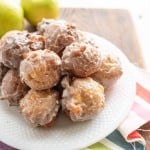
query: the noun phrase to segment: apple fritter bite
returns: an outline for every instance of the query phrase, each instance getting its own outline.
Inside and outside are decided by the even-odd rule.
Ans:
[[[78,40],[78,35],[76,30],[76,26],[68,22],[61,20],[53,20],[43,19],[39,24],[37,28],[39,31],[39,32],[43,34],[45,39],[45,45],[46,49],[52,50],[53,51],[57,53],[60,53],[64,48],[72,43],[77,40]]]
[[[43,36],[34,34],[33,33],[29,33],[26,31],[21,31],[13,30],[15,31],[10,31],[5,34],[2,38],[0,44],[0,48],[1,62],[6,66],[10,68],[18,68],[20,64],[20,62],[23,58],[23,54],[26,53],[27,53],[31,50],[37,50],[43,48],[44,48],[44,40]]]
[[[83,121],[91,119],[99,112],[104,108],[105,101],[104,90],[103,86],[98,83],[91,78],[90,77],[84,78],[76,78],[72,80],[67,77],[65,77],[62,82],[62,85],[64,89],[63,91],[61,103],[62,104],[62,108],[69,118],[73,121]]]
[[[3,99],[8,100],[10,106],[17,106],[21,98],[26,94],[29,89],[24,83],[22,83],[17,71],[14,69],[10,69],[5,75],[2,81],[1,90],[1,95],[0,99],[5,100]]]
[[[57,54],[55,52],[46,50],[40,50],[36,51],[33,51],[29,52],[25,57],[27,57],[21,62],[20,67],[20,75],[22,80],[31,88],[35,90],[42,90],[51,88],[55,86],[59,82],[61,75],[61,60]]]
[[[57,91],[51,90],[36,91],[31,89],[25,96],[25,97],[21,99],[20,103],[19,108],[21,112],[21,113],[27,121],[28,121],[35,127],[40,126],[47,127],[51,126],[57,115],[60,107],[59,100],[59,95]]]
[[[105,55],[104,57],[103,55],[101,62],[98,72],[94,73],[91,77],[95,80],[103,85],[106,89],[110,87],[115,84],[118,79],[119,79],[123,72],[123,71],[119,58],[115,57],[111,55]]]
[[[85,42],[75,42],[68,46],[67,46],[63,52],[62,59],[62,71],[71,73],[72,74],[78,77],[85,77],[89,76],[94,73],[98,71],[101,61],[101,55],[98,48],[94,46],[89,43]]]

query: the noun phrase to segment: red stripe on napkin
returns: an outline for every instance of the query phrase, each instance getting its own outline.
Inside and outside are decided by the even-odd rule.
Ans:
[[[133,105],[131,109],[133,111],[140,117],[146,121],[150,121],[150,109],[144,107],[135,101],[134,101]]]
[[[150,91],[146,89],[138,83],[136,83],[136,94],[145,100],[150,103]]]
[[[150,109],[139,104],[138,101],[135,100],[131,109],[132,111],[136,113],[139,117],[147,122],[150,121]],[[137,83],[136,84],[136,95],[138,96],[149,103],[150,103],[150,90],[147,89],[142,86],[141,84]],[[134,131],[130,133],[127,137],[128,140],[140,139],[141,138],[142,140],[142,137],[140,133],[135,129]]]
[[[130,139],[134,139],[141,138],[141,135],[137,132],[139,131],[133,131],[133,132],[129,134],[127,138],[130,140]]]

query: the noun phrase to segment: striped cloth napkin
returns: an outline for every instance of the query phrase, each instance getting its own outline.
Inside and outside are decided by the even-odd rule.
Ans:
[[[140,131],[146,132],[150,132],[150,124],[149,125],[149,131],[139,128],[150,121],[150,74],[149,74],[142,70],[136,67],[132,67],[135,71],[136,85],[136,94],[134,102],[130,112],[129,113],[127,117],[123,122],[118,128],[117,130],[116,130],[104,139],[82,150],[144,150],[146,145],[146,141],[145,140],[140,133]],[[0,143],[0,150],[15,150],[15,149],[1,142]]]
[[[149,138],[150,136],[150,74],[136,67],[132,68],[135,69],[136,87],[136,94],[135,99],[130,112],[129,113],[127,117],[123,122],[118,128],[117,130],[116,130],[104,139],[89,147],[83,150],[144,150],[146,146],[146,142],[145,140],[140,133],[140,131],[147,132],[149,132]],[[145,124],[148,124],[149,122],[149,126],[147,129],[139,128]],[[149,149],[150,150],[150,147],[147,147],[147,150]]]

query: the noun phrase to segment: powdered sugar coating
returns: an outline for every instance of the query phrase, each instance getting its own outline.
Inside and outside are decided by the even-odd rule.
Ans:
[[[23,83],[21,81],[17,71],[13,69],[10,69],[5,75],[2,81],[1,91],[2,97],[6,97],[6,101],[7,99],[9,103],[9,105],[13,106],[11,105],[18,105],[18,104],[20,100],[27,92],[29,88]]]
[[[99,71],[93,74],[91,77],[95,80],[103,85],[106,89],[110,87],[115,84],[115,82],[119,79],[123,72],[119,58],[108,54],[109,55],[104,55],[102,58],[100,66]]]
[[[37,50],[43,48],[44,48],[44,38],[40,35],[36,35],[32,33],[28,33],[27,31],[19,31],[16,30],[8,32],[2,37],[0,44],[0,50],[1,60],[4,65],[10,68],[18,68],[21,60],[23,59],[23,54],[29,52],[31,50]]]
[[[21,62],[20,67],[20,75],[22,80],[30,87],[35,90],[42,90],[51,88],[57,84],[59,82],[61,74],[61,60],[57,54],[52,51],[44,50],[39,50],[37,51],[33,51],[28,53],[25,59]]]
[[[59,53],[67,46],[74,42],[74,41],[78,40],[78,34],[76,32],[76,27],[72,24],[62,20],[42,20],[41,24],[40,22],[38,28],[40,32],[42,32],[45,38],[45,47],[50,50],[55,51],[53,52]]]
[[[45,49],[45,41],[44,36],[40,35],[36,32],[32,32],[34,33],[30,33],[27,38],[28,38],[30,42],[29,43],[30,50],[34,50],[33,51],[37,50],[41,50]]]
[[[20,62],[22,59],[22,54],[29,51],[29,47],[27,46],[29,41],[26,37],[28,34],[28,32],[24,31],[11,31],[9,32],[8,32],[2,37],[1,42],[0,48],[2,63],[8,67],[11,68],[16,68],[18,67]]]
[[[62,60],[62,70],[73,74],[76,76],[81,77],[86,77],[98,71],[100,64],[101,60],[101,56],[99,51],[97,47],[94,46],[89,43],[85,42],[76,42],[66,47],[66,48],[63,53]]]
[[[41,34],[43,35],[46,31],[48,26],[53,22],[55,22],[55,20],[53,19],[49,19],[43,18],[41,22],[38,23],[37,27],[37,31]]]
[[[60,105],[59,104],[58,98],[59,96],[58,92],[50,90],[40,91],[38,91],[30,90],[25,96],[23,99],[21,99],[19,107],[22,114],[25,118],[27,120],[34,126],[36,127],[39,126],[49,126],[52,122],[56,116],[59,110]]]
[[[72,81],[69,81],[69,78],[65,77],[62,82],[62,87],[63,85],[64,89],[62,97],[62,107],[64,111],[65,111],[72,121],[83,121],[91,119],[99,112],[103,109],[105,101],[104,93],[104,89],[103,86],[102,86],[91,78],[90,77],[86,78],[76,78]]]

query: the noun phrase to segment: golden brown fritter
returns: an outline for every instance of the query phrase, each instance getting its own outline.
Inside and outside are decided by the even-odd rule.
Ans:
[[[87,34],[86,32],[79,30],[77,30],[77,32],[79,40],[77,41],[82,42],[89,44],[90,44],[96,48],[99,48],[101,51],[101,47],[100,49],[97,43],[96,43],[94,39],[90,36],[89,37],[89,33]]]
[[[3,64],[10,68],[16,68],[18,67],[20,62],[22,59],[22,54],[29,51],[29,47],[27,46],[29,41],[26,37],[28,34],[28,32],[24,31],[11,31],[9,32],[8,32],[2,37],[0,46],[0,50],[2,62]]]
[[[53,22],[55,22],[55,20],[53,19],[49,19],[43,18],[41,22],[39,22],[37,26],[37,31],[40,32],[38,33],[43,35],[46,31],[48,26]]]
[[[0,86],[2,81],[2,80],[4,76],[9,69],[9,68],[4,66],[3,63],[0,62]]]
[[[25,84],[21,82],[20,78],[17,71],[13,69],[10,69],[5,75],[2,81],[1,92],[2,96],[0,97],[1,99],[5,99],[9,101],[9,105],[11,106],[16,105],[18,105],[19,102],[22,97],[26,94],[29,89]]]
[[[60,105],[58,100],[59,96],[58,92],[52,90],[48,90],[38,91],[30,90],[20,102],[20,110],[25,119],[29,121],[32,125],[36,127],[39,126],[49,127],[56,117],[58,113]]]
[[[26,31],[19,31],[16,30],[8,32],[2,37],[0,44],[0,48],[1,62],[6,66],[10,68],[18,68],[21,60],[23,59],[23,54],[29,52],[31,50],[45,49],[44,48],[44,37],[40,35],[36,35],[35,33],[29,33]]]
[[[77,40],[78,40],[78,34],[76,32],[76,27],[72,24],[62,20],[53,20],[43,19],[41,23],[39,23],[38,28],[39,31],[44,35],[45,39],[45,45],[46,49],[52,50],[53,51],[57,53],[60,53],[64,48],[72,43]]]
[[[72,82],[71,80],[70,82],[68,77],[65,77],[62,82],[62,87],[63,85],[64,89],[62,97],[62,107],[64,111],[65,111],[72,121],[82,121],[91,119],[99,112],[103,109],[105,101],[104,93],[104,89],[103,86],[98,83],[91,78],[90,77],[84,78],[75,78]]]
[[[98,71],[100,66],[101,58],[99,50],[94,46],[88,43],[84,42],[79,42],[81,43],[76,42],[66,47],[66,48],[63,53],[62,60],[62,69],[64,72],[68,72],[78,77],[85,77],[89,76],[94,73]]]
[[[44,50],[37,50],[39,51],[34,51],[30,52],[27,54],[25,59],[21,62],[20,67],[20,75],[22,80],[31,88],[35,90],[42,90],[51,88],[57,84],[59,82],[61,74],[61,60],[57,54],[52,51]]]
[[[98,72],[94,73],[91,77],[95,80],[100,83],[106,88],[108,88],[112,86],[119,78],[122,74],[123,72],[120,61],[118,60],[120,59],[111,55],[106,55],[104,56],[103,57],[101,61],[100,68]]]
[[[37,50],[41,50],[45,49],[45,41],[44,36],[40,35],[36,32],[35,32],[28,34],[27,38],[29,39],[29,46],[30,50],[34,51]]]

